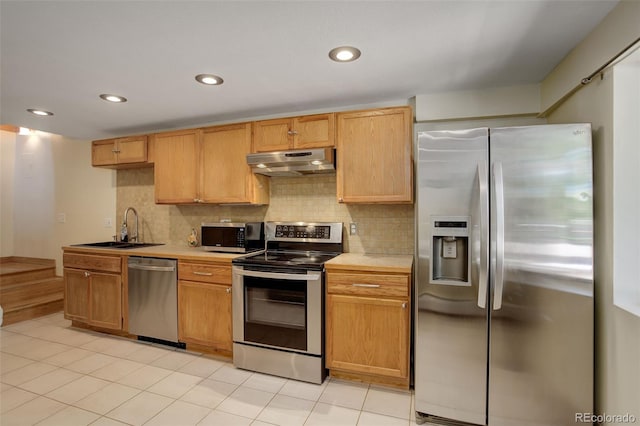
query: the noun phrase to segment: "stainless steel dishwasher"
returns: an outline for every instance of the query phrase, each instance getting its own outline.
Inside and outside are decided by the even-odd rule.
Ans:
[[[173,259],[142,257],[131,256],[128,260],[128,293],[129,333],[137,335],[139,340],[144,340],[178,346],[184,346],[178,343],[177,308],[177,261]]]

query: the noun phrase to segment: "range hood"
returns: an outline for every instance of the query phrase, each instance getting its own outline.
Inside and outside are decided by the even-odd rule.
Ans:
[[[299,176],[320,173],[331,173],[335,172],[335,157],[333,148],[321,148],[315,149],[274,152],[247,154],[247,163],[252,169],[253,173],[271,176]]]

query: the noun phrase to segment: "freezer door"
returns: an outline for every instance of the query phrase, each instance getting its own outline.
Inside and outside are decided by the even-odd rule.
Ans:
[[[593,257],[591,128],[589,124],[572,124],[490,129],[490,138],[492,243],[491,282],[494,290],[491,302],[489,363],[489,422],[490,426],[563,425],[575,423],[575,413],[593,412]]]
[[[418,416],[424,415],[440,417],[478,424],[486,424],[487,348],[488,336],[487,309],[488,237],[488,128],[462,131],[446,131],[423,132],[418,135],[417,158],[417,202],[416,209],[417,246],[415,312],[415,408]],[[445,254],[442,246],[434,243],[434,224],[438,221],[438,233],[447,237],[447,225],[451,228],[451,237],[445,243],[467,237],[467,253],[459,252],[465,245],[450,246]],[[471,262],[468,271],[458,269],[455,273],[445,272],[450,266],[457,267],[460,260]],[[439,255],[445,265],[440,272],[432,270],[432,259]],[[459,226],[466,222],[466,231]]]

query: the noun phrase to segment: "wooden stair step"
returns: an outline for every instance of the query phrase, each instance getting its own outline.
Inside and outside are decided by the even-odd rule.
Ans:
[[[53,277],[24,283],[20,283],[5,287],[0,288],[0,303],[6,311],[6,306],[20,305],[49,294],[64,293],[64,282],[62,277]]]
[[[64,301],[64,291],[60,291],[62,292],[57,292],[43,295],[16,302],[8,304],[2,304],[5,317],[6,314],[24,309],[36,307],[40,305],[44,305],[53,302],[60,301]]]
[[[35,318],[51,314],[62,311],[64,307],[64,301],[61,297],[60,299],[55,299],[48,302],[37,304],[37,305],[21,307],[20,309],[13,310],[9,312],[5,311],[3,315],[3,321],[2,326],[13,324],[18,322]]]

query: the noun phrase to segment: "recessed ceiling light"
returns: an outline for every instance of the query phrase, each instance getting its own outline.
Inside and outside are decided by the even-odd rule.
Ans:
[[[337,62],[349,62],[354,61],[359,58],[361,54],[360,50],[354,47],[350,46],[340,46],[342,47],[337,47],[333,49],[329,52],[329,57],[333,60]]]
[[[99,97],[104,100],[109,102],[116,103],[120,103],[127,102],[126,98],[121,96],[109,94],[100,94]]]
[[[195,77],[197,81],[203,84],[208,85],[220,85],[222,84],[224,80],[220,77],[216,75],[210,74],[200,74]]]
[[[27,111],[33,114],[40,116],[50,116],[54,115],[53,113],[48,111],[36,109],[27,109]]]

